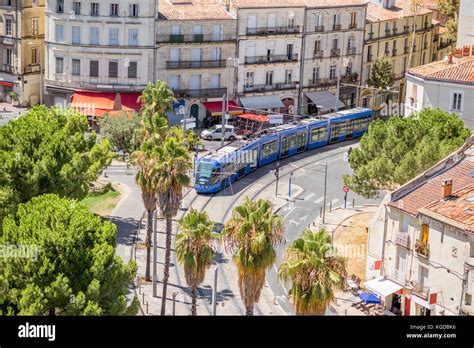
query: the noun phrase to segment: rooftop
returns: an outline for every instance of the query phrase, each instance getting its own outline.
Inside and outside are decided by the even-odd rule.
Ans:
[[[367,0],[340,0],[336,1],[332,0],[231,0],[232,4],[239,8],[256,8],[279,7],[283,8],[300,7],[316,8],[321,7],[336,7],[359,6],[364,6],[367,2]]]
[[[374,22],[391,20],[414,16],[411,4],[411,0],[396,0],[395,4],[392,8],[388,9],[380,7],[375,4],[369,2],[367,10],[367,20],[370,22]],[[433,12],[427,8],[421,8],[418,14],[419,15],[427,14]]]
[[[158,11],[161,18],[169,20],[217,20],[234,19],[232,15],[228,12],[227,12],[223,6],[219,4],[218,0],[164,0],[158,2]]]
[[[443,60],[421,66],[409,69],[408,74],[427,80],[442,81],[466,84],[474,84],[474,56],[470,56],[457,59],[454,57],[452,64],[447,61]]]
[[[474,184],[472,184],[454,193],[447,199],[442,199],[435,201],[420,209],[420,213],[431,217],[437,220],[448,223],[471,233],[474,233]]]
[[[442,198],[442,181],[445,179],[453,179],[453,185],[452,191],[457,192],[474,183],[474,145],[464,145],[462,148],[441,161],[431,168],[393,192],[391,200],[388,205],[409,213],[413,216],[417,216],[420,209],[428,205],[433,202],[439,202]]]

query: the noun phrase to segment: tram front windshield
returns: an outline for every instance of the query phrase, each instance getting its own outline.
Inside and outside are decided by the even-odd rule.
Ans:
[[[218,168],[214,168],[212,164],[204,163],[202,163],[198,165],[198,171],[196,179],[196,183],[202,185],[214,184],[218,182],[219,178],[220,172]]]

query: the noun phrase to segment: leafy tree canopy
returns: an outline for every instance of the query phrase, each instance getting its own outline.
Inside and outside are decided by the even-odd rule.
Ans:
[[[392,66],[391,62],[389,58],[385,56],[379,58],[375,61],[370,74],[368,81],[369,85],[384,88],[391,87],[394,83],[392,70]]]
[[[190,129],[186,130],[186,144],[188,149],[191,150],[195,150],[196,148],[196,144],[201,144],[201,141],[194,131]],[[180,126],[173,126],[169,128],[168,135],[169,136],[176,138],[181,144],[183,140],[183,128]]]
[[[0,127],[0,219],[9,213],[14,212],[16,205],[29,201],[33,197],[47,193],[55,193],[61,196],[82,199],[89,190],[88,183],[96,179],[102,169],[111,162],[110,143],[106,140],[97,143],[95,132],[87,136],[88,125],[87,120],[84,116],[69,109],[53,108],[49,109],[43,106],[39,106],[32,109],[18,119]]]
[[[134,150],[133,141],[134,132],[141,125],[140,118],[137,113],[128,114],[126,111],[118,115],[110,115],[106,114],[100,121],[100,132],[110,141],[111,145],[119,151],[130,154]]]
[[[385,189],[394,189],[410,180],[439,161],[464,143],[465,139],[470,136],[470,132],[456,114],[444,112],[438,109],[426,109],[409,117],[393,116],[386,122],[377,119],[370,125],[369,130],[362,138],[360,142],[360,147],[352,151],[349,158],[350,167],[354,170],[353,175],[344,177],[345,184],[350,186],[354,191],[366,197],[373,197],[377,195],[377,191]]]
[[[136,315],[139,301],[135,298],[131,306],[127,307],[126,294],[127,286],[136,274],[136,265],[134,261],[125,265],[115,253],[116,226],[88,212],[88,208],[74,200],[64,198],[51,194],[34,198],[26,204],[20,204],[16,213],[8,215],[3,222],[3,233],[0,237],[0,244],[4,249],[13,245],[30,247],[30,253],[0,258],[0,315]]]

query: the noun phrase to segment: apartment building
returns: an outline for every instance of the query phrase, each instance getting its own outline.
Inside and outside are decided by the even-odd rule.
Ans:
[[[10,93],[13,91],[17,94],[20,104],[24,106],[37,104],[41,98],[41,76],[40,72],[42,64],[43,55],[44,27],[44,0],[27,0],[23,1],[13,0],[5,0],[0,3],[0,18],[2,22],[0,26],[0,36],[2,39],[0,43],[0,101],[11,101]]]
[[[400,315],[451,315],[474,314],[472,299],[474,287],[474,146],[472,145],[474,138],[470,138],[463,147],[394,192],[382,204],[378,213],[369,226],[369,232],[367,262],[367,280],[364,286],[379,295],[384,300],[388,310]]]
[[[426,7],[421,7],[414,10],[410,0],[372,0],[368,3],[362,73],[362,84],[366,85],[371,73],[374,62],[379,58],[385,56],[391,59],[394,81],[393,90],[398,91],[398,101],[403,102],[406,84],[404,79],[406,70],[410,68],[429,63],[437,58],[437,45],[433,44],[437,28],[433,23],[433,11]],[[376,97],[373,90],[367,89],[361,92],[361,105],[368,107],[374,105]]]
[[[226,8],[216,0],[172,0],[159,2],[156,36],[156,60],[157,78],[166,81],[175,94],[178,101],[175,105],[175,110],[168,115],[171,124],[177,124],[183,117],[183,113],[200,121],[210,121],[210,117],[222,115],[222,99],[224,94],[229,94],[230,113],[237,112],[234,100],[235,69],[237,20]],[[217,116],[213,120],[220,120]]]
[[[108,110],[125,109],[138,109],[136,102],[136,94],[141,92],[148,82],[155,81],[156,70],[154,66],[155,26],[157,0],[124,1],[118,0],[97,1],[93,0],[46,0],[46,28],[45,39],[46,53],[45,84],[45,105],[91,104],[91,110],[87,112],[90,117],[98,117]]]
[[[456,113],[463,121],[468,128],[474,129],[474,104],[472,101],[474,98],[474,53],[473,55],[459,58],[455,58],[451,55],[445,60],[435,62],[408,70],[406,75],[407,83],[407,88],[405,104],[405,114],[407,115],[413,112],[417,112],[427,107],[438,108],[444,111]],[[462,50],[457,50],[458,54],[462,55]]]
[[[460,0],[460,8],[458,21],[457,40],[456,46],[459,47],[470,46],[474,46],[474,7],[472,1],[466,0]]]

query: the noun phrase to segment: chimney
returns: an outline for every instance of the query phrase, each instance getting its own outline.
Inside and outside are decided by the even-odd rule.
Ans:
[[[449,198],[452,194],[453,179],[444,179],[442,182],[442,198],[445,199]]]
[[[453,60],[453,55],[450,53],[448,56],[448,64],[452,64]]]

